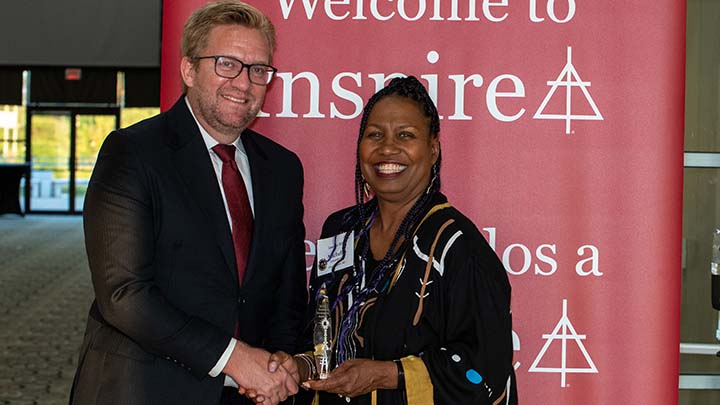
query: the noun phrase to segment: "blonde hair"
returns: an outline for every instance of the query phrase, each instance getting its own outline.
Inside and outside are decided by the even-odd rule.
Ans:
[[[201,55],[198,54],[207,46],[210,31],[216,26],[225,25],[238,25],[259,30],[266,40],[270,51],[270,62],[276,46],[275,28],[268,17],[255,7],[237,0],[221,0],[208,3],[198,9],[189,17],[184,26],[181,42],[181,50],[182,56],[192,59]],[[187,88],[183,82],[183,91],[187,92]]]

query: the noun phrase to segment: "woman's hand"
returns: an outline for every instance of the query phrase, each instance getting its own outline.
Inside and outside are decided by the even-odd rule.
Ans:
[[[288,354],[281,351],[271,354],[268,364],[268,372],[273,373],[277,371],[281,367],[285,369],[290,375],[294,381],[296,386],[302,381],[300,371],[298,367],[299,366],[294,357]]]
[[[366,359],[353,359],[345,362],[331,372],[326,380],[313,380],[303,383],[303,386],[310,389],[334,393],[352,398],[365,394],[377,389],[393,389],[397,388],[397,366],[391,361],[378,361]]]

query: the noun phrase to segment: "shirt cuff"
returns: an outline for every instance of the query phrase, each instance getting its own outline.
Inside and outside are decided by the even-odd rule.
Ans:
[[[233,350],[237,342],[236,338],[231,338],[231,339],[227,347],[214,367],[210,370],[208,374],[212,377],[216,377],[222,372],[231,356]]]

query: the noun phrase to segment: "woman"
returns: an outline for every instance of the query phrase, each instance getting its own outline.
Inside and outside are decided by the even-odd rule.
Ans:
[[[496,404],[517,403],[512,358],[510,286],[502,264],[472,222],[449,204],[440,190],[440,171],[441,155],[438,111],[422,84],[414,77],[392,79],[389,85],[371,97],[364,109],[358,141],[356,171],[356,205],[332,214],[323,225],[322,235],[331,247],[322,253],[319,241],[317,261],[310,279],[311,310],[315,309],[320,289],[327,291],[332,317],[332,371],[327,379],[306,381],[302,386],[318,391],[319,404]],[[313,373],[311,357],[310,353],[294,356],[303,382]]]

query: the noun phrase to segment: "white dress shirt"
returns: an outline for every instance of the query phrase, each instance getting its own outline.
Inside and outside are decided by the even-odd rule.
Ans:
[[[219,156],[211,149],[220,143],[212,137],[198,121],[186,96],[185,101],[199,129],[204,141],[213,166],[221,193],[229,225],[232,230],[232,222],[222,182],[222,167],[223,163]],[[235,160],[243,179],[249,200],[250,206],[254,214],[254,201],[252,189],[252,182],[248,158],[239,136],[232,144],[236,146]],[[217,377],[222,371],[226,365],[237,342],[236,338],[231,338],[229,344],[216,364],[208,373],[212,377]],[[229,386],[237,387],[237,383],[226,375],[224,385]]]

